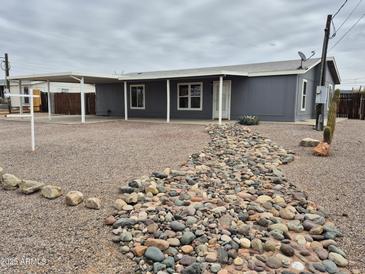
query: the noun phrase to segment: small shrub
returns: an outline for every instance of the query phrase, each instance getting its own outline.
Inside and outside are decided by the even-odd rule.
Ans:
[[[245,116],[241,116],[239,120],[239,124],[244,125],[257,125],[259,124],[259,120],[258,117],[250,115],[243,115]]]
[[[329,144],[331,144],[331,139],[332,139],[331,137],[332,131],[330,127],[326,126],[324,129],[323,137],[323,141]]]

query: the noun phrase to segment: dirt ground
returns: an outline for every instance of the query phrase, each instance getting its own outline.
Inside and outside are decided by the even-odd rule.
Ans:
[[[283,168],[288,180],[307,192],[311,200],[316,202],[327,210],[337,226],[341,228],[344,236],[340,242],[341,246],[345,249],[349,257],[351,267],[365,273],[365,168],[365,121],[357,120],[347,120],[337,123],[334,139],[332,146],[331,156],[326,158],[315,157],[311,155],[311,149],[298,146],[300,140],[306,137],[321,139],[322,133],[312,130],[311,126],[270,123],[264,123],[254,128],[285,148],[296,152],[296,160]]]
[[[110,229],[103,226],[103,219],[111,210],[112,203],[118,196],[118,187],[126,182],[129,178],[138,177],[169,166],[176,167],[187,159],[189,155],[202,149],[207,143],[209,138],[202,125],[182,125],[116,121],[111,122],[81,125],[36,124],[36,137],[37,149],[34,153],[30,151],[30,133],[29,122],[12,122],[0,120],[0,166],[7,172],[22,178],[36,180],[61,186],[65,192],[72,190],[79,190],[87,197],[95,196],[102,198],[103,208],[99,211],[88,210],[81,205],[77,207],[66,207],[62,198],[51,201],[41,198],[39,194],[26,196],[13,191],[0,190],[0,228],[1,232],[0,251],[0,273],[126,273],[131,269],[129,261],[123,257],[110,240]]]
[[[129,178],[137,177],[168,166],[177,167],[193,152],[198,152],[209,141],[202,125],[163,124],[120,121],[81,125],[37,124],[36,132],[37,140],[37,152],[30,152],[29,123],[0,121],[0,166],[8,172],[23,178],[31,179],[62,186],[66,192],[70,190],[80,190],[87,196],[101,196],[104,205],[101,211],[86,210],[82,205],[74,208],[66,207],[62,198],[52,201],[40,198],[38,194],[26,196],[17,193],[0,190],[0,227],[1,231],[0,252],[0,273],[46,272],[51,273],[126,273],[132,270],[130,261],[123,257],[110,240],[110,230],[102,225],[103,219],[111,210],[110,205],[117,196],[117,187],[125,182]],[[334,221],[342,230],[345,236],[340,243],[349,255],[351,267],[360,269],[365,274],[365,247],[365,191],[365,121],[349,121],[338,122],[331,157],[321,158],[312,156],[309,148],[298,147],[299,141],[305,137],[321,138],[321,133],[312,130],[310,126],[273,123],[264,123],[254,128],[284,147],[296,151],[296,160],[283,168],[288,179],[302,189],[308,192],[310,198],[329,211]]]

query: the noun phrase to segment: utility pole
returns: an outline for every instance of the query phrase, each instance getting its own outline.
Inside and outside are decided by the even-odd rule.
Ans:
[[[332,19],[332,15],[328,15],[327,18],[324,37],[322,52],[321,63],[320,78],[319,85],[321,86],[325,86],[326,80],[326,66],[327,52],[329,39],[330,35],[330,31]],[[316,105],[316,130],[318,130],[322,131],[324,126],[324,104],[321,102]]]
[[[9,66],[8,55],[9,54],[5,53],[4,64],[5,62],[5,77],[6,87],[9,93],[10,93],[10,82],[8,78],[9,76],[10,67]],[[8,110],[10,114],[11,112],[11,101],[9,97],[8,99]]]

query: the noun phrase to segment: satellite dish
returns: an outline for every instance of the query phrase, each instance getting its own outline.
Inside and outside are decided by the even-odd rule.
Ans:
[[[302,63],[304,60],[304,63],[307,59],[304,53],[300,51],[298,51],[298,55],[300,56]]]

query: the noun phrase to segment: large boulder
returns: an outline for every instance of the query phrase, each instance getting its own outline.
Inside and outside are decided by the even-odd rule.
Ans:
[[[301,140],[299,145],[305,147],[316,147],[320,142],[320,141],[315,139],[309,138],[305,138]]]
[[[2,175],[2,187],[6,190],[13,190],[17,189],[20,183],[21,183],[21,179],[20,179],[15,176],[11,174],[7,174],[7,173]]]
[[[0,178],[3,174],[3,169],[4,168],[0,167]],[[1,182],[1,177],[0,180]]]
[[[66,205],[73,206],[75,206],[81,203],[84,199],[84,197],[82,193],[78,191],[71,191],[67,193],[65,197],[65,201]]]
[[[317,156],[321,156],[324,157],[329,156],[330,149],[330,145],[328,143],[324,142],[320,142],[313,150],[313,154]]]
[[[52,185],[47,185],[42,188],[41,193],[42,196],[48,199],[54,199],[60,197],[63,193],[61,187],[56,186]]]
[[[19,185],[19,190],[24,194],[29,194],[34,193],[42,189],[42,186],[43,188],[45,184],[44,183],[30,180],[22,180],[20,184]]]

